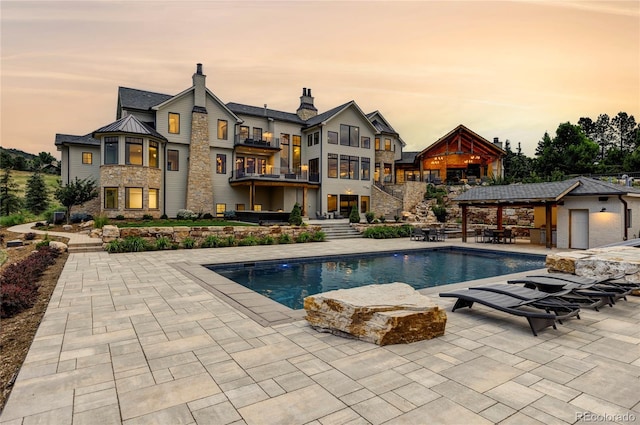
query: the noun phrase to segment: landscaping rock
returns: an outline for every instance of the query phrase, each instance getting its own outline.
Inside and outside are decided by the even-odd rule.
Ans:
[[[68,246],[65,243],[57,241],[51,241],[50,240],[49,245],[50,248],[59,250],[61,252],[65,252],[68,250]]]
[[[304,307],[307,313],[306,319],[316,330],[342,335],[349,335],[361,340],[381,345],[415,342],[444,335],[447,315],[445,311],[441,309],[427,297],[422,295],[405,283],[396,282],[388,284],[377,284],[354,288],[331,291],[306,297],[304,301]]]
[[[63,225],[63,230],[67,231],[71,231],[73,228],[73,226],[68,224],[64,224],[66,225]]]
[[[23,245],[23,241],[19,240],[10,240],[12,241],[7,241],[6,246],[7,248],[22,247]]]

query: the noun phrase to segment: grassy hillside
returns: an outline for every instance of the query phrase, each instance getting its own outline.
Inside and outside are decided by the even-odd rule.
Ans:
[[[12,170],[11,175],[14,182],[18,185],[18,189],[17,196],[24,199],[25,194],[28,180],[33,174],[33,172],[25,171],[20,171]],[[43,177],[49,193],[49,198],[52,203],[59,203],[54,197],[55,190],[59,187],[58,182],[60,176],[56,175],[41,173],[42,177]]]

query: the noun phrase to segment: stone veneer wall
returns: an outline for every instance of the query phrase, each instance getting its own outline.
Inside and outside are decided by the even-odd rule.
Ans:
[[[321,226],[232,226],[215,226],[193,227],[182,226],[170,227],[119,228],[113,225],[107,225],[103,227],[101,236],[103,243],[107,243],[117,239],[133,236],[141,237],[153,242],[158,238],[163,236],[168,237],[171,241],[179,243],[188,237],[195,239],[198,245],[208,236],[212,235],[217,237],[224,238],[232,236],[238,241],[248,236],[261,237],[269,235],[275,238],[279,237],[283,234],[288,234],[294,239],[304,232],[310,233],[322,230]]]
[[[390,219],[397,215],[401,215],[403,208],[403,200],[387,193],[381,189],[375,186],[372,186],[371,195],[371,210],[375,215],[377,217],[384,214],[388,218]]]
[[[213,203],[213,188],[208,127],[208,116],[206,110],[202,112],[194,111],[192,113],[191,135],[189,157],[188,179],[186,193],[186,208],[197,213],[215,213]]]
[[[123,215],[127,218],[141,218],[146,214],[152,215],[155,218],[159,218],[161,214],[159,209],[149,209],[148,198],[149,200],[149,188],[160,190],[160,199],[158,199],[159,206],[164,195],[162,192],[161,169],[144,166],[116,165],[103,165],[100,169],[99,208],[100,212],[110,218],[114,218],[119,215]],[[125,209],[125,187],[134,188],[143,188],[143,209]],[[118,209],[103,209],[104,203],[104,188],[109,187],[118,187]]]
[[[391,151],[377,150],[375,153],[375,163],[380,165],[380,171],[379,182],[383,184],[384,178],[384,163],[388,163],[392,165],[392,174],[391,172],[392,179],[395,174],[395,152]],[[383,140],[380,141],[383,143]]]

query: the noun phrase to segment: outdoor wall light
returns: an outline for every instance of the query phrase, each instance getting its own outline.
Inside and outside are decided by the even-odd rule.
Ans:
[[[601,212],[606,212],[606,207],[602,207],[600,211]]]

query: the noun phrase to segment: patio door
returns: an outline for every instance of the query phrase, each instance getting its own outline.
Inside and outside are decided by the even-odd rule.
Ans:
[[[358,195],[340,195],[340,206],[339,211],[341,215],[345,218],[349,216],[353,207],[357,207],[358,199]]]
[[[575,249],[589,249],[589,211],[580,209],[581,210],[570,210],[570,242],[569,247]]]

